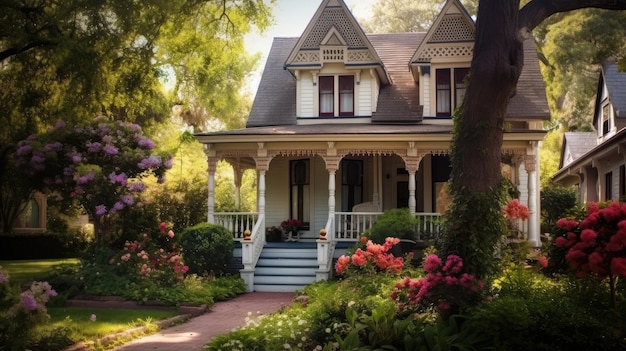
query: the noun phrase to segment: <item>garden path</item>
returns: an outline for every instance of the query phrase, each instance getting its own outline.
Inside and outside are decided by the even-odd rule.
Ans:
[[[193,318],[182,324],[162,330],[155,334],[132,341],[120,347],[114,349],[114,351],[201,351],[206,343],[213,337],[228,332],[234,328],[244,325],[249,311],[254,315],[272,313],[293,302],[295,293],[257,292],[251,292],[239,296],[231,300],[218,302],[211,307],[208,312]]]

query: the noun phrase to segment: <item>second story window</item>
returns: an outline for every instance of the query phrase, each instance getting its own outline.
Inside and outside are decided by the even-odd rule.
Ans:
[[[451,116],[453,109],[459,107],[462,102],[466,92],[465,77],[469,72],[469,68],[456,68],[452,69],[436,69],[436,116]],[[454,82],[454,87],[452,87],[452,82]]]
[[[339,116],[354,116],[354,76],[339,76]]]
[[[354,103],[355,99],[354,76],[350,75],[343,76],[319,76],[318,80],[319,84],[319,115],[327,117],[332,116],[354,116]],[[335,111],[339,111],[338,115]]]
[[[319,76],[319,111],[320,116],[334,116],[334,76]]]
[[[611,129],[610,122],[610,105],[607,103],[605,103],[602,108],[602,135],[605,135],[609,133]]]

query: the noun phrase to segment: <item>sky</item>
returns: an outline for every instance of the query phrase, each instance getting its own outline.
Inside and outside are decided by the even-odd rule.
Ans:
[[[245,37],[245,43],[246,49],[250,54],[257,53],[262,54],[256,70],[249,81],[248,90],[254,96],[259,83],[260,78],[269,51],[274,37],[300,37],[303,32],[323,0],[277,0],[273,9],[274,20],[275,24],[271,27],[262,35],[256,33],[250,34]],[[369,13],[372,6],[378,0],[343,0],[357,19],[369,18]]]

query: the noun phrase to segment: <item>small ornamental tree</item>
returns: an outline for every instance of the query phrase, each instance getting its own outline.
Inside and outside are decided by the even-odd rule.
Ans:
[[[95,237],[97,243],[103,245],[110,237],[110,226],[115,214],[136,203],[136,195],[144,191],[143,178],[152,175],[157,177],[160,182],[164,181],[164,172],[172,166],[172,158],[168,156],[153,154],[154,142],[145,136],[137,124],[107,120],[103,117],[99,117],[90,122],[70,127],[60,120],[54,128],[44,133],[31,136],[19,143],[15,155],[17,165],[24,168],[27,174],[31,176],[36,188],[53,192],[66,199],[70,198],[78,202],[94,221]]]
[[[587,217],[580,222],[563,218],[557,221],[557,226],[565,233],[555,239],[555,246],[568,250],[565,257],[570,266],[580,278],[592,274],[601,279],[609,278],[609,283],[611,298],[611,307],[615,307],[616,301],[618,277],[626,277],[626,204],[620,204],[612,201],[606,208],[601,208],[595,203],[589,204]]]

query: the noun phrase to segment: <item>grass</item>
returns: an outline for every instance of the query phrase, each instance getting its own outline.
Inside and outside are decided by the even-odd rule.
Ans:
[[[124,309],[102,308],[60,307],[50,307],[47,311],[51,317],[50,323],[46,325],[46,329],[52,329],[60,327],[69,327],[73,332],[72,338],[75,342],[100,338],[112,334],[125,331],[134,327],[145,326],[153,322],[169,318],[178,314],[176,308],[166,309]],[[91,314],[95,315],[95,321],[90,320]]]
[[[22,284],[31,281],[40,279],[46,276],[53,271],[53,269],[57,266],[68,264],[78,264],[80,260],[72,258],[67,259],[48,259],[26,260],[0,260],[0,265],[4,271],[9,274],[10,280],[13,283],[18,283]]]

